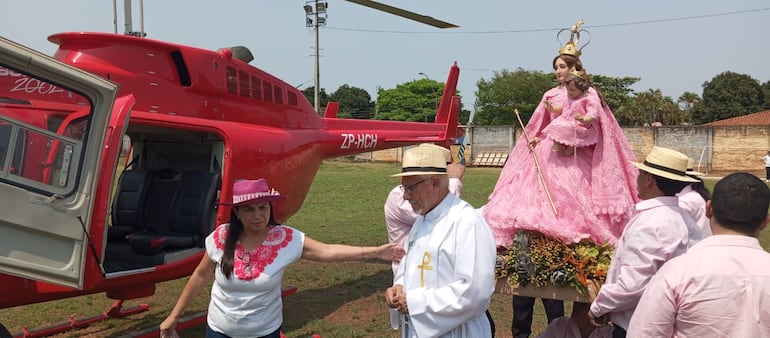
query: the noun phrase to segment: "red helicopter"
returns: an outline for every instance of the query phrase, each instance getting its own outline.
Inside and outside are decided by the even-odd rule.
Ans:
[[[204,254],[203,239],[219,224],[227,221],[230,210],[217,204],[226,200],[235,179],[265,177],[289,198],[274,204],[275,219],[282,223],[299,210],[323,159],[426,142],[453,145],[458,135],[459,96],[455,95],[460,68],[452,65],[434,123],[361,120],[336,118],[338,105],[330,102],[321,118],[299,89],[249,64],[249,51],[242,47],[212,51],[128,35],[83,32],[53,34],[48,39],[59,46],[52,58],[0,37],[0,197],[0,309],[102,292],[117,303],[101,317],[24,335],[42,336],[85,325],[99,319],[122,316],[145,310],[146,305],[136,309],[121,309],[122,301],[153,295],[156,283],[189,276]],[[0,322],[0,335],[9,334]],[[128,148],[125,161],[119,160]]]

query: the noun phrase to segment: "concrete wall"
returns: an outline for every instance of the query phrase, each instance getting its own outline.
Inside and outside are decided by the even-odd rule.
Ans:
[[[764,162],[760,159],[770,148],[770,125],[766,126],[732,126],[724,127],[694,126],[660,127],[651,128],[645,127],[623,128],[626,138],[638,159],[642,160],[654,145],[675,149],[695,159],[697,170],[704,172],[717,171],[764,171]],[[510,151],[520,136],[521,130],[512,126],[473,126],[469,132],[471,144],[465,151],[466,159],[470,159],[483,152],[491,152]],[[401,148],[373,152],[371,159],[375,161],[400,161],[402,154]],[[457,151],[457,147],[453,147],[453,153]]]
[[[712,170],[727,171],[745,170],[750,171],[764,168],[764,162],[760,159],[770,148],[770,126],[737,126],[733,127],[727,127],[713,128],[713,140],[712,144],[713,154],[713,159]]]
[[[650,133],[650,128],[644,128],[641,127],[637,128],[625,128],[624,131],[626,138],[635,154],[637,158],[643,158],[651,149],[655,144],[655,140],[654,133]]]

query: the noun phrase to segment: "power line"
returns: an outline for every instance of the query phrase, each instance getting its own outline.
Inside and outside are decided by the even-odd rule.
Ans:
[[[467,32],[455,31],[402,31],[384,30],[364,29],[340,27],[335,27],[327,26],[326,29],[345,31],[372,33],[401,34],[440,34],[444,35],[457,34],[498,34],[521,33],[527,33],[549,31],[558,31],[564,27],[552,28],[539,28],[512,30],[486,31],[471,31]],[[648,24],[695,20],[714,17],[718,17],[770,11],[770,7],[765,8],[751,9],[745,10],[698,15],[660,19],[636,21],[598,25],[584,25],[583,28],[605,28]]]

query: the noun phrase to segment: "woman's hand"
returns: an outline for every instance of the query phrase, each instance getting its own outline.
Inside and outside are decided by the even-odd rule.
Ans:
[[[161,338],[166,338],[179,337],[175,330],[175,327],[178,321],[170,316],[169,316],[160,324],[159,329],[159,334]]]
[[[379,259],[387,261],[392,261],[398,263],[405,254],[403,247],[397,245],[397,243],[389,243],[377,247],[376,256]]]

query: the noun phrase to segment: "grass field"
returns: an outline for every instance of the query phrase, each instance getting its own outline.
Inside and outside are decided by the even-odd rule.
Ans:
[[[383,294],[391,282],[390,264],[372,261],[345,263],[319,263],[300,260],[289,268],[284,279],[284,285],[297,286],[298,293],[284,300],[284,331],[288,337],[307,337],[315,333],[328,337],[399,337],[388,326],[388,317]],[[387,176],[400,171],[398,164],[336,162],[327,160],[321,167],[301,211],[292,217],[287,223],[305,232],[309,236],[320,241],[358,245],[377,245],[388,241],[383,218],[383,203],[388,191],[400,181]],[[94,315],[104,311],[114,302],[99,294],[58,301],[0,310],[0,321],[13,333],[20,332],[24,326],[37,327],[60,322],[69,318]],[[142,314],[122,319],[112,320],[58,336],[63,337],[95,336],[100,337],[125,335],[160,324],[172,307],[186,280],[182,279],[158,284],[156,294],[151,297],[129,301],[128,305],[142,303],[150,303],[150,310]],[[467,168],[462,197],[475,206],[482,206],[491,191],[500,172],[500,168]],[[490,309],[497,326],[497,337],[510,337],[511,300],[509,295],[495,294]],[[208,289],[200,295],[189,309],[189,313],[205,310],[208,303]],[[537,302],[533,330],[535,335],[546,326],[541,305]],[[203,337],[202,328],[180,333],[183,337]],[[765,230],[760,239],[766,249],[770,248],[770,234]],[[710,189],[716,180],[707,180],[707,185]]]

